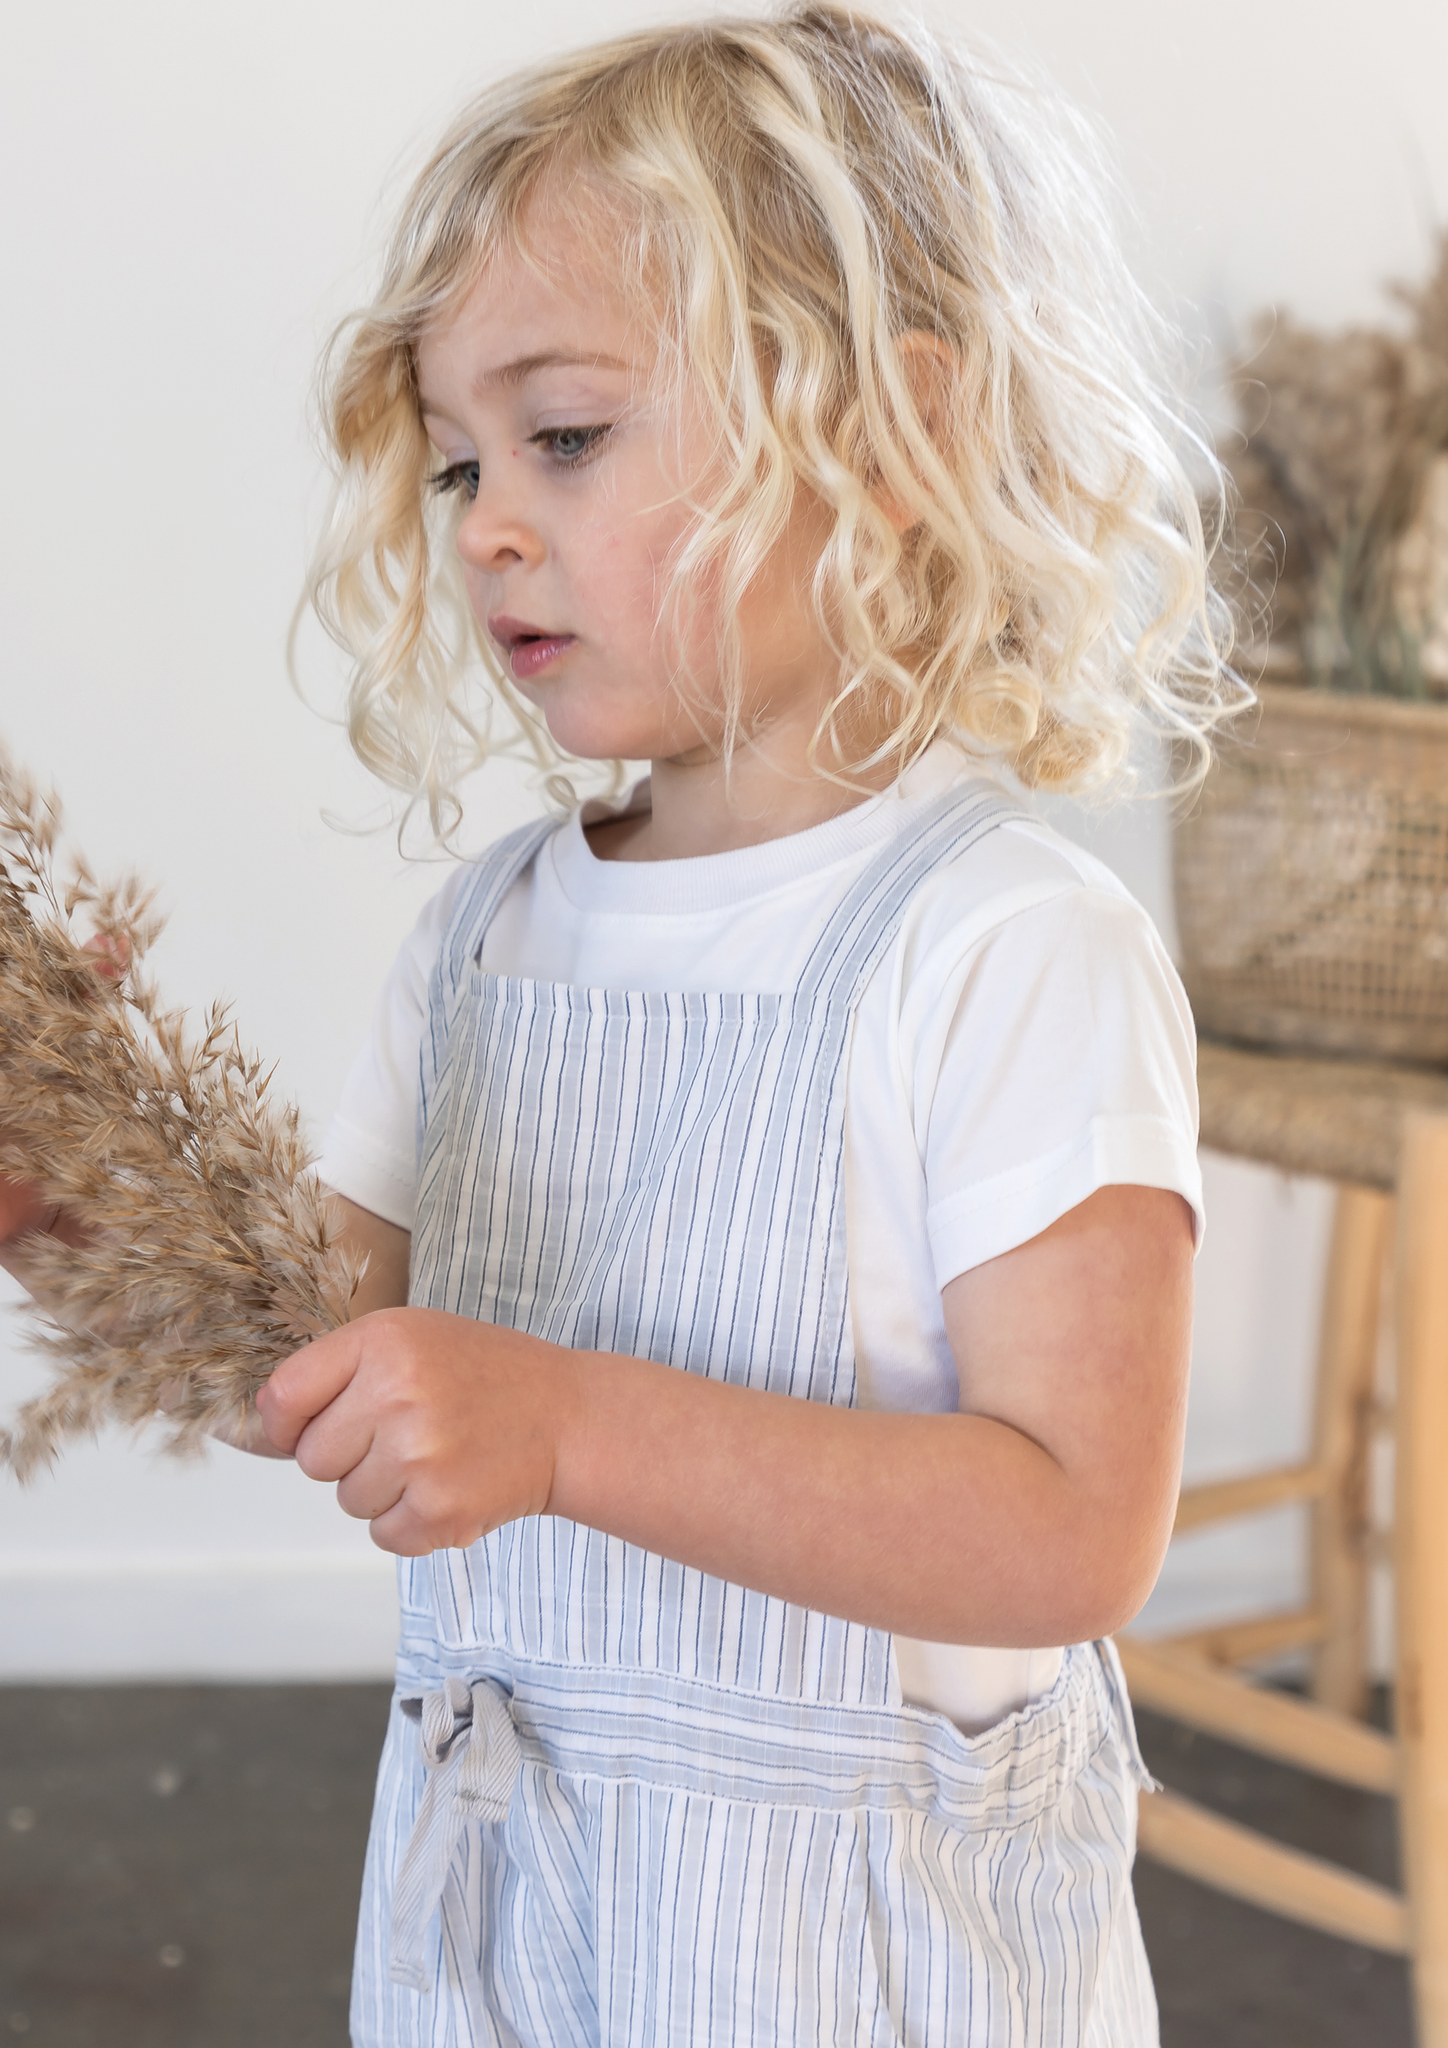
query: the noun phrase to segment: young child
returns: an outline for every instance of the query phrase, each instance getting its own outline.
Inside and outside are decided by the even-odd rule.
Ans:
[[[1160,1565],[1178,1484],[1197,1183],[1192,1023],[1152,926],[1100,866],[1037,823],[1012,790],[1106,779],[1141,714],[1196,750],[1230,688],[1199,520],[1148,317],[1112,239],[1095,169],[1044,99],[901,29],[813,3],[772,18],[653,31],[546,65],[470,106],[420,177],[397,228],[380,293],[333,358],[329,412],[342,483],[314,594],[355,660],[350,732],[361,757],[450,828],[458,779],[485,748],[464,695],[470,646],[546,760],[651,762],[629,799],[521,830],[451,877],[398,957],[325,1147],[324,1170],[370,1263],[358,1319],[283,1364],[260,1401],[266,1435],[399,1555],[403,1640],[367,1863],[351,2022],[357,2048],[399,2044],[1147,2044],[1156,2009],[1129,1887],[1141,1763],[1109,1634],[1139,1608]]]

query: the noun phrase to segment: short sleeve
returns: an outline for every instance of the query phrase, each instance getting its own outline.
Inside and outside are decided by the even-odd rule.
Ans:
[[[401,1228],[412,1230],[415,1203],[417,1110],[421,1048],[431,974],[456,897],[470,870],[460,868],[427,903],[398,953],[378,995],[368,1033],[346,1077],[336,1111],[325,1132],[317,1169],[324,1182],[344,1197]]]
[[[926,1184],[927,1230],[938,1285],[1034,1237],[1103,1185],[1134,1184],[1174,1190],[1192,1206],[1200,1240],[1203,1201],[1198,1161],[1194,1029],[1183,989],[1153,925],[1135,900],[1113,887],[1078,881],[1012,913],[953,957],[947,938],[934,945],[902,1009],[901,1045]]]

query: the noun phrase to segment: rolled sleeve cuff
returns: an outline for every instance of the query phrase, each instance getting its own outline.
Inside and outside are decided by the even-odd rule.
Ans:
[[[927,1225],[937,1283],[942,1288],[953,1278],[1033,1239],[1102,1186],[1139,1185],[1178,1192],[1192,1208],[1196,1246],[1201,1247],[1204,1225],[1201,1173],[1196,1151],[1168,1119],[1150,1116],[1104,1116],[1093,1119],[1085,1134],[1054,1151],[931,1205]]]
[[[320,1179],[337,1193],[409,1233],[413,1228],[415,1205],[415,1165],[411,1156],[402,1158],[339,1115],[327,1128],[317,1165]]]

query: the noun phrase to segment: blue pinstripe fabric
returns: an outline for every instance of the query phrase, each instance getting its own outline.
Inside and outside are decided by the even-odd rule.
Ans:
[[[509,1699],[523,1762],[506,1820],[464,1826],[425,1945],[427,1992],[388,1977],[390,1893],[421,1802],[424,1776],[414,1721],[395,1709],[382,1760],[359,1932],[352,2021],[356,2048],[561,2048],[561,2044],[968,2043],[973,2048],[1131,2048],[1156,2041],[1155,2009],[1129,1888],[1140,1765],[1113,1653],[1089,1646],[1069,1652],[1052,1695],[973,1741],[940,1716],[902,1706],[889,1635],[739,1588],[553,1517],[510,1523],[470,1549],[402,1563],[398,1701],[487,1678]],[[640,994],[544,985],[483,975],[477,953],[499,901],[547,834],[533,826],[497,847],[462,896],[434,973],[422,1060],[413,1300],[579,1347],[618,1350],[732,1382],[837,1404],[853,1404],[842,1181],[846,1049],[854,1003],[914,892],[935,867],[1010,813],[1001,799],[976,791],[937,803],[882,853],[837,908],[788,996]]]

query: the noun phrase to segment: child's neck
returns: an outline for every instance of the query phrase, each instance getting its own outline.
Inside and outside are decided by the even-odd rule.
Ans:
[[[817,774],[803,760],[784,763],[744,746],[737,750],[728,774],[719,758],[690,755],[652,762],[649,809],[616,818],[607,818],[588,828],[589,847],[599,859],[638,862],[696,858],[746,848],[811,829],[860,804],[871,792],[889,786],[889,771],[860,779],[861,787],[844,787]]]

